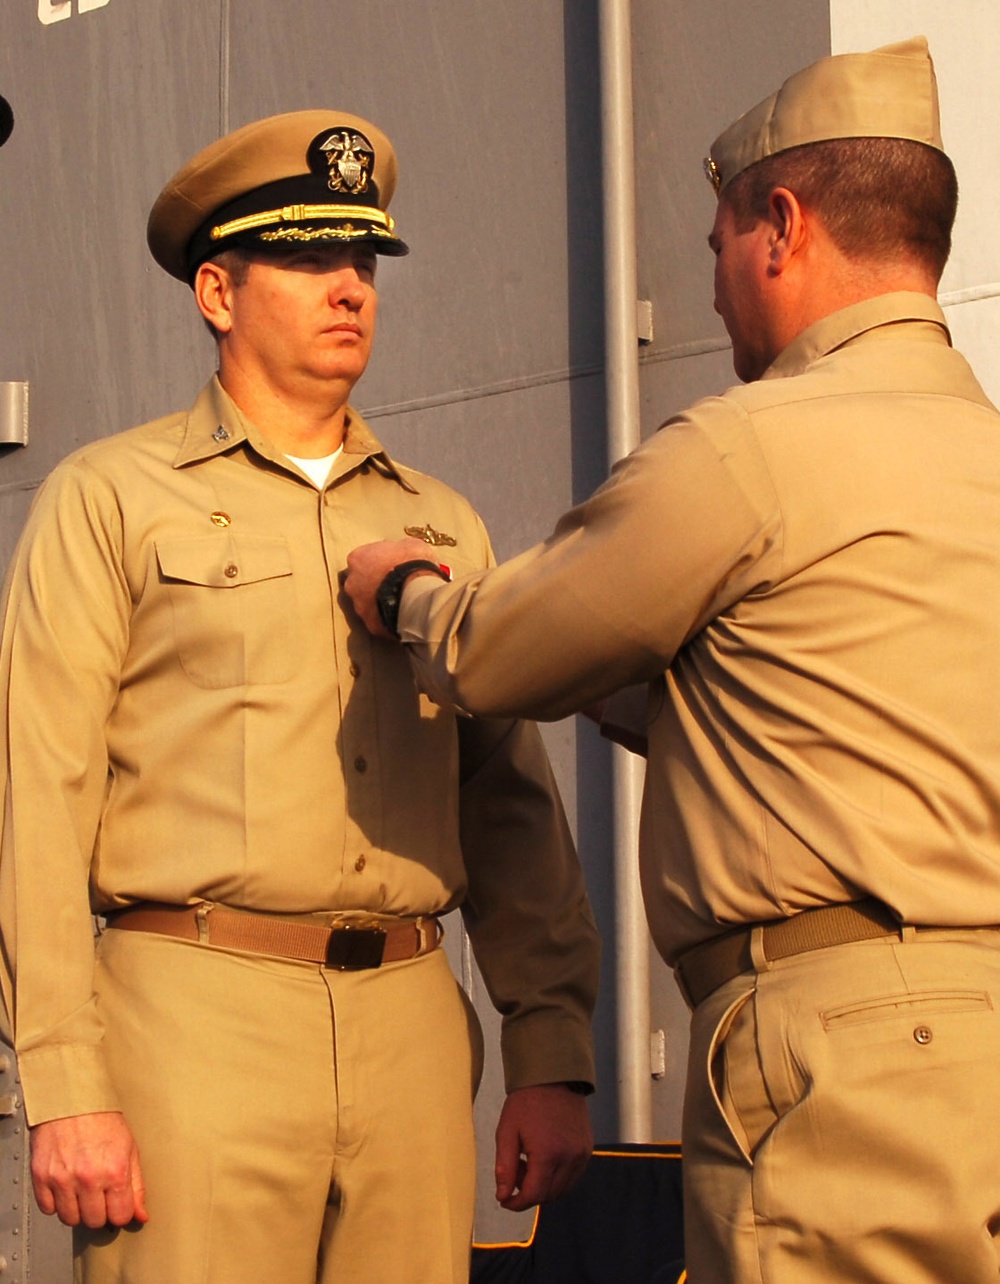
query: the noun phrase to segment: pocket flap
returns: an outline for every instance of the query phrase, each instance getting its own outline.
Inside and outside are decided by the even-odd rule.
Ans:
[[[292,571],[290,554],[286,541],[279,537],[228,535],[224,538],[195,537],[155,541],[159,569],[164,579],[217,588],[228,588],[291,575]]]

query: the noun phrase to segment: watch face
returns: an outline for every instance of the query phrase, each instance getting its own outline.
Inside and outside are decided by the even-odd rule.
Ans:
[[[399,567],[388,573],[376,593],[376,604],[381,622],[390,633],[398,638],[398,619],[401,597],[398,574]]]

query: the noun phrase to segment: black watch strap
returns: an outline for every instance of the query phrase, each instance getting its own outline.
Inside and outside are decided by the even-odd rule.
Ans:
[[[450,580],[450,573],[437,563],[426,559],[417,559],[401,563],[387,573],[376,592],[376,604],[381,621],[387,630],[395,637],[399,638],[398,622],[403,586],[410,575],[421,570],[432,572],[445,580]]]
[[[568,1088],[573,1093],[586,1096],[592,1094],[594,1090],[593,1086],[589,1083],[585,1081],[564,1081],[564,1086]]]

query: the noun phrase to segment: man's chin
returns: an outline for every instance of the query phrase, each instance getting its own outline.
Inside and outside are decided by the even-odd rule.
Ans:
[[[334,381],[346,380],[353,384],[362,376],[368,364],[368,352],[354,351],[340,349],[335,352],[329,352],[318,357],[312,364],[313,372],[320,377]]]

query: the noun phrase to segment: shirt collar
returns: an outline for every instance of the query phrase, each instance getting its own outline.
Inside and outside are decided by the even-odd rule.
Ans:
[[[289,461],[281,452],[277,451],[235,404],[215,375],[202,390],[186,418],[182,442],[173,466],[179,468],[213,458],[246,444],[259,455],[287,469]],[[356,469],[367,461],[384,477],[390,478],[412,493],[420,493],[410,480],[404,476],[361,415],[350,405],[347,411],[343,454],[338,462],[340,474]]]
[[[930,322],[940,328],[939,340],[951,346],[951,336],[943,313],[937,302],[929,296],[918,292],[895,292],[878,296],[837,311],[808,327],[788,345],[763,374],[762,379],[790,377],[801,373],[817,360],[865,333],[883,326],[905,322]]]

